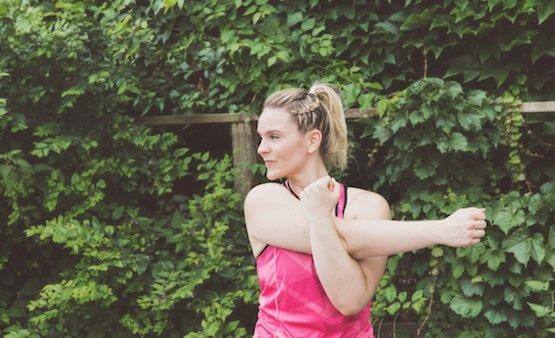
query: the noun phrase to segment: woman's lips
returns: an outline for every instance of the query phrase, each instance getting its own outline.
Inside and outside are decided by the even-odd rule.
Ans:
[[[265,161],[265,164],[267,167],[273,164],[275,161]]]

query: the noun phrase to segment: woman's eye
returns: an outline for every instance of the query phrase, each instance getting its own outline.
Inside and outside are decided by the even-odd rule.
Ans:
[[[269,137],[272,139],[276,139],[280,137],[273,135]]]

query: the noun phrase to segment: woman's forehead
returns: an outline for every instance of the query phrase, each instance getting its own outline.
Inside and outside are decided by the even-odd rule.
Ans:
[[[261,134],[276,130],[285,132],[291,129],[292,123],[284,109],[274,108],[265,108],[259,118],[257,124],[257,133]]]

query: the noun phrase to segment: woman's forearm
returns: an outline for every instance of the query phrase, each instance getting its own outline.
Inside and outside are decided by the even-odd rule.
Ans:
[[[332,303],[339,311],[345,315],[350,315],[355,313],[357,305],[366,292],[366,278],[359,263],[352,257],[340,241],[339,236],[334,225],[333,217],[330,215],[311,215],[309,219],[310,238],[312,254],[317,274],[320,281],[327,295]],[[346,290],[345,285],[349,286]]]
[[[387,256],[402,252],[406,252],[425,248],[432,245],[441,243],[439,236],[440,232],[440,228],[443,224],[443,220],[402,221],[375,219],[359,219],[349,220],[333,218],[338,233],[344,240],[348,248],[349,254],[355,259],[362,259],[368,257],[383,256]]]

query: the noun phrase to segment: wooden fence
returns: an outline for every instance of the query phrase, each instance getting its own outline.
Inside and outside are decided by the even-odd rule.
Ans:
[[[254,184],[254,175],[246,168],[245,163],[256,163],[258,158],[256,151],[255,131],[253,122],[258,121],[258,116],[238,113],[217,113],[215,114],[170,115],[166,116],[150,116],[137,119],[136,122],[155,126],[225,123],[231,125],[231,138],[233,153],[233,164],[238,170],[235,180],[234,187],[244,197]],[[543,102],[528,102],[522,103],[521,108],[522,113],[555,112],[555,101],[545,101]],[[349,109],[345,113],[347,119],[358,119],[371,117],[376,114],[376,108],[371,108],[363,111],[359,109]]]

